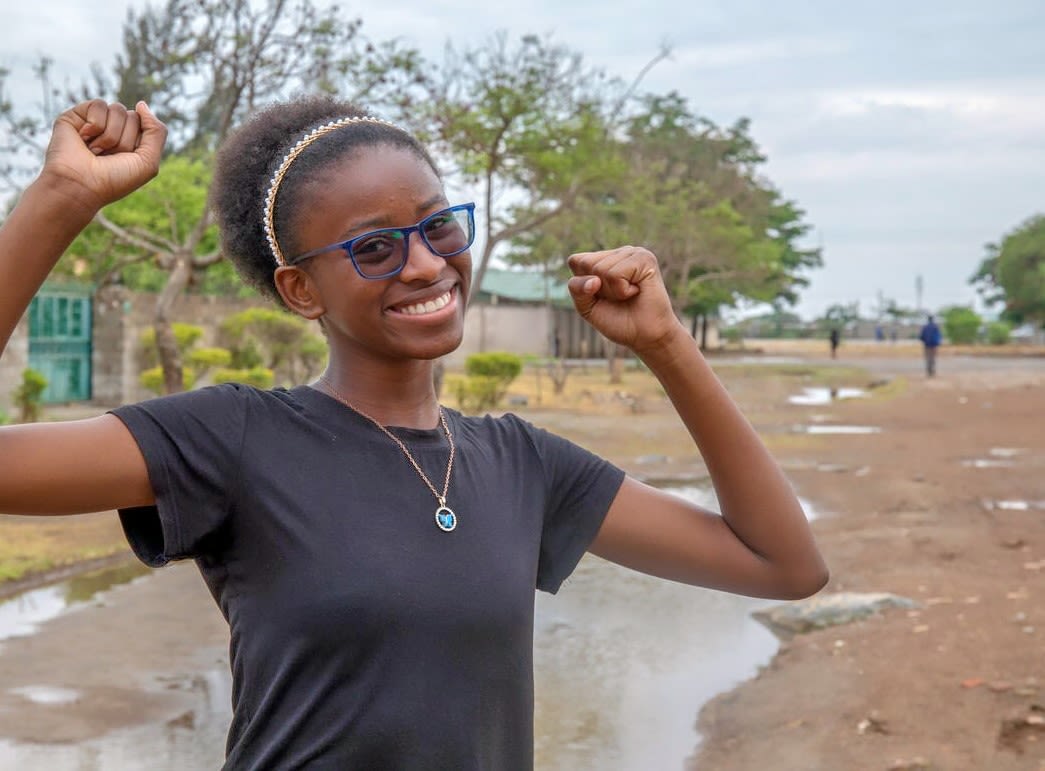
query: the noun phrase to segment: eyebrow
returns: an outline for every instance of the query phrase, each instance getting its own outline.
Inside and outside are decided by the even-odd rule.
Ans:
[[[348,235],[355,232],[363,231],[361,235],[368,229],[394,227],[396,226],[388,226],[386,221],[381,215],[358,223],[354,223],[343,232],[340,237],[344,240],[349,240],[352,236]],[[420,218],[421,213],[437,204],[446,202],[445,192],[439,192],[419,205],[417,211]]]

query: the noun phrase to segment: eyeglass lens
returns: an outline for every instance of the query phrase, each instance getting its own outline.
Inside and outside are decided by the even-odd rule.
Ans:
[[[394,272],[404,265],[407,255],[408,239],[402,229],[388,229],[375,232],[352,244],[352,256],[360,272],[367,276],[383,276]],[[439,256],[449,257],[466,249],[472,241],[472,220],[467,210],[445,210],[425,219],[420,225],[420,233],[424,242],[433,253]]]

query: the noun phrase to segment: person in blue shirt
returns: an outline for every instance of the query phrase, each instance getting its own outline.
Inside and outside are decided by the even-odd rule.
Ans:
[[[942,341],[942,334],[932,315],[928,315],[926,324],[922,327],[919,337],[923,345],[926,373],[928,377],[933,377],[936,373],[936,358],[937,350]]]

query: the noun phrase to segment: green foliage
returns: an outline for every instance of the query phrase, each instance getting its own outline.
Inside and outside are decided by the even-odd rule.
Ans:
[[[228,317],[220,324],[221,338],[232,354],[232,366],[241,369],[263,367],[273,371],[281,382],[289,385],[306,381],[322,368],[328,351],[325,340],[311,331],[308,322],[298,316],[276,309],[256,307],[245,310]]]
[[[737,345],[743,343],[744,338],[744,334],[742,329],[736,326],[731,326],[723,329],[721,333],[723,338],[728,344]]]
[[[254,367],[249,369],[221,368],[214,371],[212,378],[215,383],[230,382],[240,383],[262,389],[268,389],[273,386],[274,374],[271,369],[264,367]]]
[[[943,327],[948,340],[953,344],[971,344],[976,342],[983,319],[971,307],[959,306],[954,306],[943,310],[942,315]]]
[[[488,411],[496,407],[503,395],[501,387],[501,382],[498,378],[479,375],[472,375],[467,377],[455,376],[447,376],[445,386],[455,399],[460,409],[467,413],[480,413]]]
[[[460,408],[467,412],[482,412],[495,408],[504,396],[508,388],[521,372],[523,361],[521,356],[504,352],[475,353],[467,357],[465,363],[465,377],[453,376],[447,378],[446,386],[451,394],[455,397]]]
[[[859,309],[857,303],[849,303],[847,304],[835,304],[827,308],[823,317],[818,320],[818,325],[825,330],[837,329],[841,330],[851,323],[859,320]]]
[[[165,385],[162,367],[158,365],[139,373],[139,383],[148,390],[158,395],[163,395],[165,392]],[[187,391],[195,385],[195,370],[191,367],[186,366],[182,368],[182,374],[184,387]]]
[[[522,358],[516,354],[505,352],[486,352],[473,354],[467,357],[465,363],[465,373],[470,376],[482,376],[491,377],[503,381],[506,388],[522,371]]]
[[[228,367],[232,360],[232,353],[226,349],[217,347],[206,347],[193,350],[188,353],[187,358],[188,363],[196,370],[201,373],[209,369],[217,367]]]
[[[1000,244],[988,244],[986,257],[970,280],[988,303],[1003,302],[1005,306],[1004,318],[1017,323],[1030,320],[1045,324],[1045,213],[1031,218],[1005,236]]]
[[[584,62],[581,53],[534,34],[512,39],[502,33],[482,43],[459,45],[461,37],[446,47],[443,61],[428,67],[440,76],[425,81],[423,98],[404,100],[398,117],[433,147],[435,156],[449,158],[465,184],[479,188],[479,196],[490,207],[483,220],[487,230],[480,240],[482,251],[475,256],[475,286],[480,286],[491,254],[499,244],[521,233],[533,233],[570,208],[579,187],[601,177],[616,160],[601,151],[612,119],[621,107],[625,87]],[[510,204],[499,203],[510,189]]]
[[[173,322],[172,327],[178,349],[183,357],[202,338],[204,331],[202,326],[179,322]],[[159,356],[156,343],[156,333],[154,327],[149,327],[141,333],[139,340],[141,346],[142,360],[146,367],[151,367],[157,364]]]
[[[188,243],[192,238],[191,254],[198,256],[211,254],[218,249],[217,229],[212,224],[198,239],[192,231],[206,205],[212,165],[211,159],[173,155],[164,159],[156,180],[105,208],[104,215],[119,231],[95,221],[82,231],[57,267],[58,274],[71,275],[97,283],[103,283],[115,279],[135,290],[157,292],[166,284],[169,273],[165,260],[173,245]],[[232,277],[233,286],[241,286],[238,278]]]
[[[766,159],[750,135],[750,124],[746,119],[724,128],[694,114],[679,94],[646,95],[639,110],[626,121],[623,132],[604,138],[598,151],[602,173],[583,181],[568,216],[546,224],[536,233],[514,238],[512,261],[562,266],[563,257],[573,252],[612,248],[625,243],[641,243],[656,253],[676,311],[690,315],[718,315],[721,308],[734,306],[742,300],[795,303],[798,289],[807,283],[803,273],[822,264],[819,250],[800,246],[811,227],[804,222],[804,212],[767,182],[758,169]]]
[[[19,408],[21,412],[21,421],[26,422],[35,422],[39,419],[41,408],[42,395],[49,383],[42,373],[27,367],[23,372],[21,382],[14,392],[13,401]]]
[[[1003,321],[995,321],[988,324],[986,332],[987,340],[991,345],[1005,345],[1010,341],[1011,325]]]

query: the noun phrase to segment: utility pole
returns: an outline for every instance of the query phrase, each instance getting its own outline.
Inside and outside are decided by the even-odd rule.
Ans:
[[[923,298],[924,282],[922,274],[917,274],[915,280],[916,302],[916,308],[919,314],[923,314]]]

